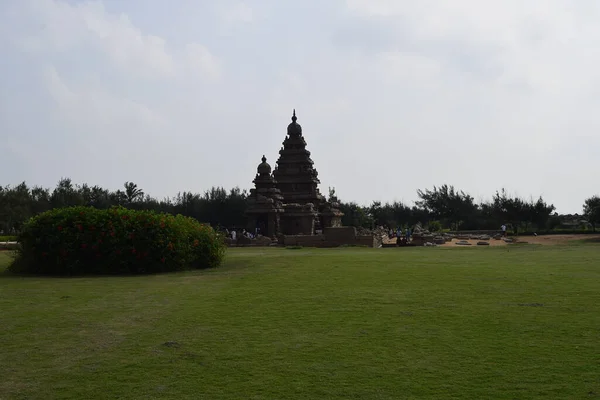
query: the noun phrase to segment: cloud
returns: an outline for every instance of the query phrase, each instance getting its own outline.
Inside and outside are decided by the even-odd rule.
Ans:
[[[519,85],[555,93],[564,90],[580,89],[585,86],[587,77],[592,73],[593,65],[587,62],[582,63],[581,57],[590,58],[584,55],[600,37],[600,29],[589,13],[600,14],[598,5],[590,1],[573,2],[536,0],[525,3],[514,0],[494,3],[469,0],[459,0],[451,3],[435,0],[415,2],[376,0],[346,0],[348,10],[354,15],[366,21],[381,18],[393,21],[404,28],[395,31],[409,36],[412,49],[417,48],[429,55],[446,61],[462,53],[466,53],[472,58],[478,58],[502,73],[495,77],[498,83]],[[579,71],[584,74],[571,75],[570,71]]]
[[[43,73],[46,86],[57,107],[57,115],[69,123],[86,125],[92,118],[114,125],[108,131],[110,132],[129,121],[146,128],[151,127],[155,128],[166,125],[167,121],[156,110],[152,110],[147,106],[128,98],[116,96],[106,90],[101,86],[88,81],[83,87],[73,87],[62,78],[53,66],[46,66]],[[118,134],[122,140],[122,132]]]
[[[117,1],[9,0],[0,3],[0,49],[4,54],[0,79],[0,131],[11,133],[0,153],[0,180],[5,183],[23,181],[50,186],[63,176],[116,189],[126,180],[134,181],[147,192],[160,197],[183,190],[202,191],[214,185],[249,187],[262,154],[274,165],[293,107],[297,112],[324,189],[333,185],[342,199],[368,203],[373,199],[414,201],[416,189],[449,183],[485,199],[502,187],[525,196],[543,194],[563,212],[578,212],[583,199],[597,191],[589,182],[595,182],[596,131],[600,128],[600,76],[596,73],[600,52],[596,45],[600,37],[600,4],[587,0],[568,3],[563,1],[497,2],[425,0],[417,2],[390,0],[307,1],[302,4],[269,0],[208,2]]]
[[[112,14],[108,12],[101,1],[88,1],[72,4],[59,0],[24,0],[23,9],[34,26],[39,26],[39,30],[34,30],[16,40],[23,50],[37,53],[50,54],[69,51],[94,50],[104,55],[111,63],[113,67],[140,78],[171,78],[185,72],[191,68],[210,77],[217,77],[219,73],[216,58],[206,47],[194,42],[189,43],[181,50],[169,48],[165,39],[151,34],[145,34],[133,24],[126,14]]]
[[[244,2],[238,2],[231,5],[225,6],[221,6],[220,9],[221,18],[227,26],[229,26],[241,23],[253,23],[255,18],[253,9]]]
[[[192,75],[197,75],[201,78],[205,78],[208,80],[216,80],[220,78],[222,73],[220,62],[206,47],[196,43],[186,44],[186,49],[187,63],[189,71]]]

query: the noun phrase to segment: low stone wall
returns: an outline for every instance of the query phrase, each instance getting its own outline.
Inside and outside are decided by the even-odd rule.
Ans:
[[[231,247],[271,246],[276,245],[311,247],[329,247],[352,246],[379,247],[379,243],[374,235],[370,234],[366,235],[358,235],[355,227],[332,227],[325,228],[322,234],[312,235],[284,235],[279,239],[279,243],[272,241],[271,238],[263,237],[252,239],[245,237],[238,237],[235,241],[230,238],[225,239],[227,245]]]
[[[327,247],[324,235],[321,234],[317,235],[283,235],[283,245],[288,246],[316,247]]]
[[[246,238],[248,237],[241,236],[234,240],[230,238],[225,238],[225,242],[228,246],[233,247],[259,246],[265,247],[266,246],[273,246],[275,242],[270,238],[262,236],[254,239]]]
[[[19,244],[16,242],[0,242],[0,250],[16,250],[19,248]]]
[[[493,236],[497,234],[502,234],[502,232],[499,228],[498,230],[482,230],[460,231],[451,231],[446,233],[457,236],[481,235],[486,235]]]
[[[354,246],[375,247],[373,237],[371,236],[357,236],[353,241],[330,241],[326,239],[324,235],[286,235],[284,238],[284,246],[293,246],[312,247],[327,248],[345,246]]]
[[[357,235],[355,227],[334,227],[330,228],[325,228],[323,234],[315,235],[284,235],[283,240],[283,245],[288,246],[317,247],[322,247],[359,246],[376,247],[376,242],[373,235]]]

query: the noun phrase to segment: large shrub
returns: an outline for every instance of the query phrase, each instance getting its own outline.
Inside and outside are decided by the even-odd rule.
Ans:
[[[209,226],[201,224],[194,219],[178,215],[161,214],[151,211],[139,211],[122,208],[103,210],[88,207],[57,208],[32,218],[26,223],[18,237],[21,247],[15,261],[10,268],[12,272],[61,275],[100,274],[135,274],[218,267],[223,259],[225,252],[225,245],[221,237]]]

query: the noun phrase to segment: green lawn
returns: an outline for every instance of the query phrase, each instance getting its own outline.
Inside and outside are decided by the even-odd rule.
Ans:
[[[600,245],[575,245],[567,247],[524,246],[491,248],[331,249],[231,249],[224,266],[219,270],[138,277],[62,278],[16,277],[0,273],[0,399],[392,399],[415,398],[458,399],[572,399],[600,397]],[[0,270],[10,261],[5,253],[0,253]]]

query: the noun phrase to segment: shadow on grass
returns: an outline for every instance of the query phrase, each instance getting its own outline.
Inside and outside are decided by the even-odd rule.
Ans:
[[[178,274],[193,273],[201,273],[206,274],[223,271],[224,269],[232,269],[231,264],[244,264],[241,262],[227,262],[227,268],[223,266],[211,268],[186,269],[174,271],[155,272],[147,273],[142,272],[138,273],[107,273],[103,274],[93,273],[85,274],[87,273],[70,275],[64,274],[47,274],[37,273],[15,272],[9,270],[9,267],[16,257],[16,253],[12,251],[2,251],[0,254],[0,279],[21,278],[29,278],[66,279],[89,278],[105,278],[109,277],[134,278],[144,276],[166,276]],[[234,270],[237,265],[233,265]],[[241,265],[237,268],[243,267]]]
[[[592,237],[594,238],[590,238],[582,239],[575,242],[586,244],[595,244],[600,243],[600,237]]]

